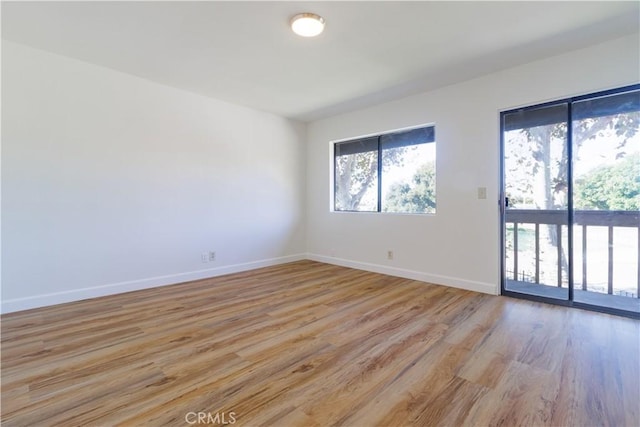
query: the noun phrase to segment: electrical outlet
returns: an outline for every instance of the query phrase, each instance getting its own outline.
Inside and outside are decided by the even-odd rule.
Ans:
[[[204,263],[208,262],[208,254],[205,252],[204,251],[201,255],[201,262]]]
[[[394,252],[392,250],[388,250],[387,255],[387,259],[389,260],[393,260],[394,258]]]
[[[216,259],[216,252],[214,251],[210,251],[208,254],[208,260],[211,261],[215,261]]]

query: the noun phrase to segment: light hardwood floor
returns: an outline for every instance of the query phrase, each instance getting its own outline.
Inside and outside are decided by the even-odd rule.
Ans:
[[[458,426],[467,425],[640,426],[640,321],[630,319],[476,293],[308,261],[304,261],[201,281],[21,312],[2,316],[2,426],[187,425],[203,412],[210,426],[223,421],[239,426]]]

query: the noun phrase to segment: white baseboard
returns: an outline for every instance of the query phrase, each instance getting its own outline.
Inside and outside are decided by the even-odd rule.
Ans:
[[[384,274],[489,294],[498,295],[497,285],[453,277],[438,275],[381,265],[307,253],[218,267],[214,268],[136,280],[66,291],[6,300],[2,301],[0,313],[8,313],[110,295],[209,278],[307,259],[315,261]]]
[[[363,270],[383,274],[436,284],[489,294],[494,295],[498,295],[498,285],[494,284],[475,281],[455,277],[432,274],[370,263],[356,261],[308,253],[306,258],[311,260],[331,264]]]
[[[23,298],[4,300],[1,305],[1,313],[7,313],[41,307],[87,299],[116,294],[174,284],[203,279],[265,267],[291,262],[307,259],[305,254],[294,255],[262,260],[195,271],[155,277],[138,280],[109,284],[93,287],[39,295]]]

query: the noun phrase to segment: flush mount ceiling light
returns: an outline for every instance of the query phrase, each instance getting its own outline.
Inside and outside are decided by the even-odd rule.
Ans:
[[[325,24],[325,19],[316,14],[310,13],[302,13],[294,16],[291,20],[291,27],[295,34],[305,37],[313,37],[319,35],[323,31]]]

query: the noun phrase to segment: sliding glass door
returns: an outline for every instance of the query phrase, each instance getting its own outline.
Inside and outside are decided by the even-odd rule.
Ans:
[[[568,103],[560,103],[503,114],[504,184],[505,196],[504,285],[505,290],[561,300],[568,300],[568,250],[567,227],[569,220],[567,189],[568,173]]]
[[[502,290],[503,294],[584,307],[637,317],[640,311],[640,85],[501,113],[503,201],[502,218]]]
[[[574,250],[574,299],[578,302],[631,311],[640,312],[640,270],[638,266],[640,190],[640,127],[639,91],[631,91],[581,100],[573,103],[572,117],[573,135],[573,158]]]

